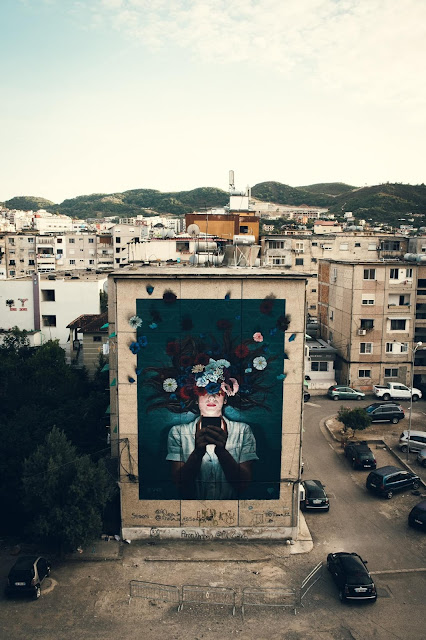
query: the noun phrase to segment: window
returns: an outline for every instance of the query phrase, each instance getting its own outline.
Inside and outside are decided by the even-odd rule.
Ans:
[[[95,263],[95,262],[92,258],[90,261],[89,259],[89,264],[92,265],[96,264]]]
[[[377,248],[375,243],[369,243],[368,246],[368,250],[371,251],[376,251],[376,247]]]
[[[317,289],[312,289],[311,291],[312,293],[316,293],[317,291]]]
[[[284,259],[283,259],[279,257],[274,257],[276,258],[272,258],[272,264],[275,265],[280,265],[284,264]]]
[[[358,248],[361,247],[361,243],[359,242],[355,242],[354,246],[356,247],[354,248]]]
[[[362,297],[362,305],[374,305],[375,303],[375,299],[373,295],[371,294],[363,294]]]
[[[62,257],[63,253],[63,249],[59,248],[61,249],[57,249],[57,255],[61,255]]]
[[[366,280],[375,280],[376,278],[376,270],[374,269],[364,269],[364,275],[363,279]]]
[[[72,259],[70,261],[69,259],[69,264],[71,265],[75,265],[75,261],[76,260]]]
[[[396,342],[389,342],[387,343],[386,344],[386,353],[398,354],[401,353],[407,353],[408,351],[408,342],[402,342],[404,343]]]
[[[300,266],[304,264],[304,259],[302,258],[296,258],[295,260],[295,264],[296,266]]]
[[[57,327],[56,326],[56,316],[54,315],[43,315],[42,318],[43,326]]]
[[[348,243],[341,243],[340,246],[340,250],[343,251],[348,251]]]
[[[381,244],[380,249],[384,251],[399,251],[400,249],[400,242],[398,241],[382,241]]]
[[[69,243],[75,243],[75,239],[73,238],[69,238]]]
[[[121,252],[121,248],[116,248],[116,254],[119,254]]]
[[[361,342],[360,345],[360,354],[369,354],[373,353],[373,347],[372,343]]]
[[[42,301],[55,301],[55,290],[53,289],[42,289],[41,291],[42,297]]]
[[[408,322],[404,319],[391,319],[390,324],[390,330],[395,331],[405,331],[406,329],[406,322]]]
[[[57,238],[56,242],[58,243],[62,243],[62,238]]]
[[[328,362],[326,361],[318,361],[316,362],[311,362],[311,371],[322,372],[328,371]]]
[[[387,378],[397,378],[398,376],[398,368],[385,368],[384,371],[384,377]]]
[[[34,238],[28,238],[27,241],[28,239],[28,243],[34,243]]]
[[[300,241],[296,241],[295,246],[296,251],[299,252],[304,252],[304,242]]]
[[[249,230],[248,226],[244,225],[242,227],[241,225],[239,229],[241,234],[248,234]]]
[[[93,244],[94,242],[94,238],[90,238],[88,239],[88,243],[89,243]]]
[[[371,378],[371,370],[364,369],[360,369],[358,373],[358,377],[361,378]]]
[[[29,259],[28,264],[30,266],[34,266],[35,264],[35,260],[33,259]]]
[[[330,320],[333,321],[334,317],[334,312],[332,309],[330,312]]]
[[[318,246],[318,243],[317,242],[313,242],[312,241],[311,246]]]
[[[10,259],[9,261],[9,265],[12,266],[16,266],[16,263],[14,259]]]
[[[411,268],[407,268],[406,271],[406,278],[411,279],[412,279],[413,275],[413,269]]]
[[[115,239],[115,240],[117,244],[120,243],[121,243],[121,237],[117,236]]]
[[[360,324],[361,325],[360,328],[366,330],[372,330],[374,327],[374,320],[372,319],[361,319]]]
[[[285,244],[284,241],[280,241],[272,240],[268,242],[268,247],[272,249],[283,249],[285,248]],[[188,244],[188,251],[189,249],[189,242]]]
[[[398,280],[399,278],[399,269],[397,268],[391,268],[390,271],[390,276],[389,276],[391,280]]]
[[[93,336],[93,342],[100,342],[102,341],[102,337],[100,336]]]

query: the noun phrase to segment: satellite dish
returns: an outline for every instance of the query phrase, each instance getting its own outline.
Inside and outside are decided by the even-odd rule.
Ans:
[[[196,224],[190,224],[188,228],[187,227],[187,232],[190,236],[195,237],[199,236],[200,232],[200,229],[198,225]]]

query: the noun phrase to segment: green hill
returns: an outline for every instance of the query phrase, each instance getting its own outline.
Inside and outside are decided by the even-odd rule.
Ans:
[[[334,197],[315,193],[310,193],[309,191],[296,188],[277,182],[265,182],[255,185],[251,190],[252,196],[261,200],[286,205],[301,205],[327,207],[334,201]]]
[[[400,219],[415,216],[415,226],[423,226],[426,215],[426,185],[411,185],[395,183],[388,183],[362,188],[336,197],[330,207],[330,211],[340,215],[345,212],[352,212],[357,219],[370,219],[374,222],[381,222],[396,226],[402,223]]]
[[[29,196],[17,196],[5,202],[5,206],[9,209],[14,209],[26,211],[44,209],[49,210],[55,204],[51,201],[41,197]]]
[[[338,182],[334,182],[332,183],[321,183],[310,185],[297,187],[297,189],[314,194],[321,194],[327,196],[336,196],[353,191],[358,187],[351,186],[344,183]]]

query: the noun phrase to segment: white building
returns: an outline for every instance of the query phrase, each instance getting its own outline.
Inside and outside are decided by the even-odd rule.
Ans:
[[[42,341],[58,339],[61,347],[68,351],[67,346],[69,335],[68,324],[78,316],[84,314],[100,314],[100,292],[105,291],[106,276],[82,272],[78,273],[74,272],[71,276],[48,274],[36,274],[18,279],[9,279],[1,281],[0,292],[0,329],[6,330],[16,326],[21,330],[34,331],[41,331]]]

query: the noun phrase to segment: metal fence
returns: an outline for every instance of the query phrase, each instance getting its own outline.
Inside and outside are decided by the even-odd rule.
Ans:
[[[297,611],[296,609],[298,602],[297,590],[289,588],[255,588],[247,587],[242,589],[242,613],[244,617],[245,607],[250,606],[277,607],[288,607],[293,608],[296,615]]]
[[[176,586],[133,580],[130,583],[130,598],[135,597],[144,598],[152,600],[157,600],[165,602],[169,602],[177,605],[179,610],[181,603],[181,597],[180,588]]]
[[[236,593],[234,589],[225,587],[216,587],[192,585],[183,585],[180,609],[182,610],[184,603],[202,604],[228,606],[232,608],[232,614],[235,615],[236,603]]]

